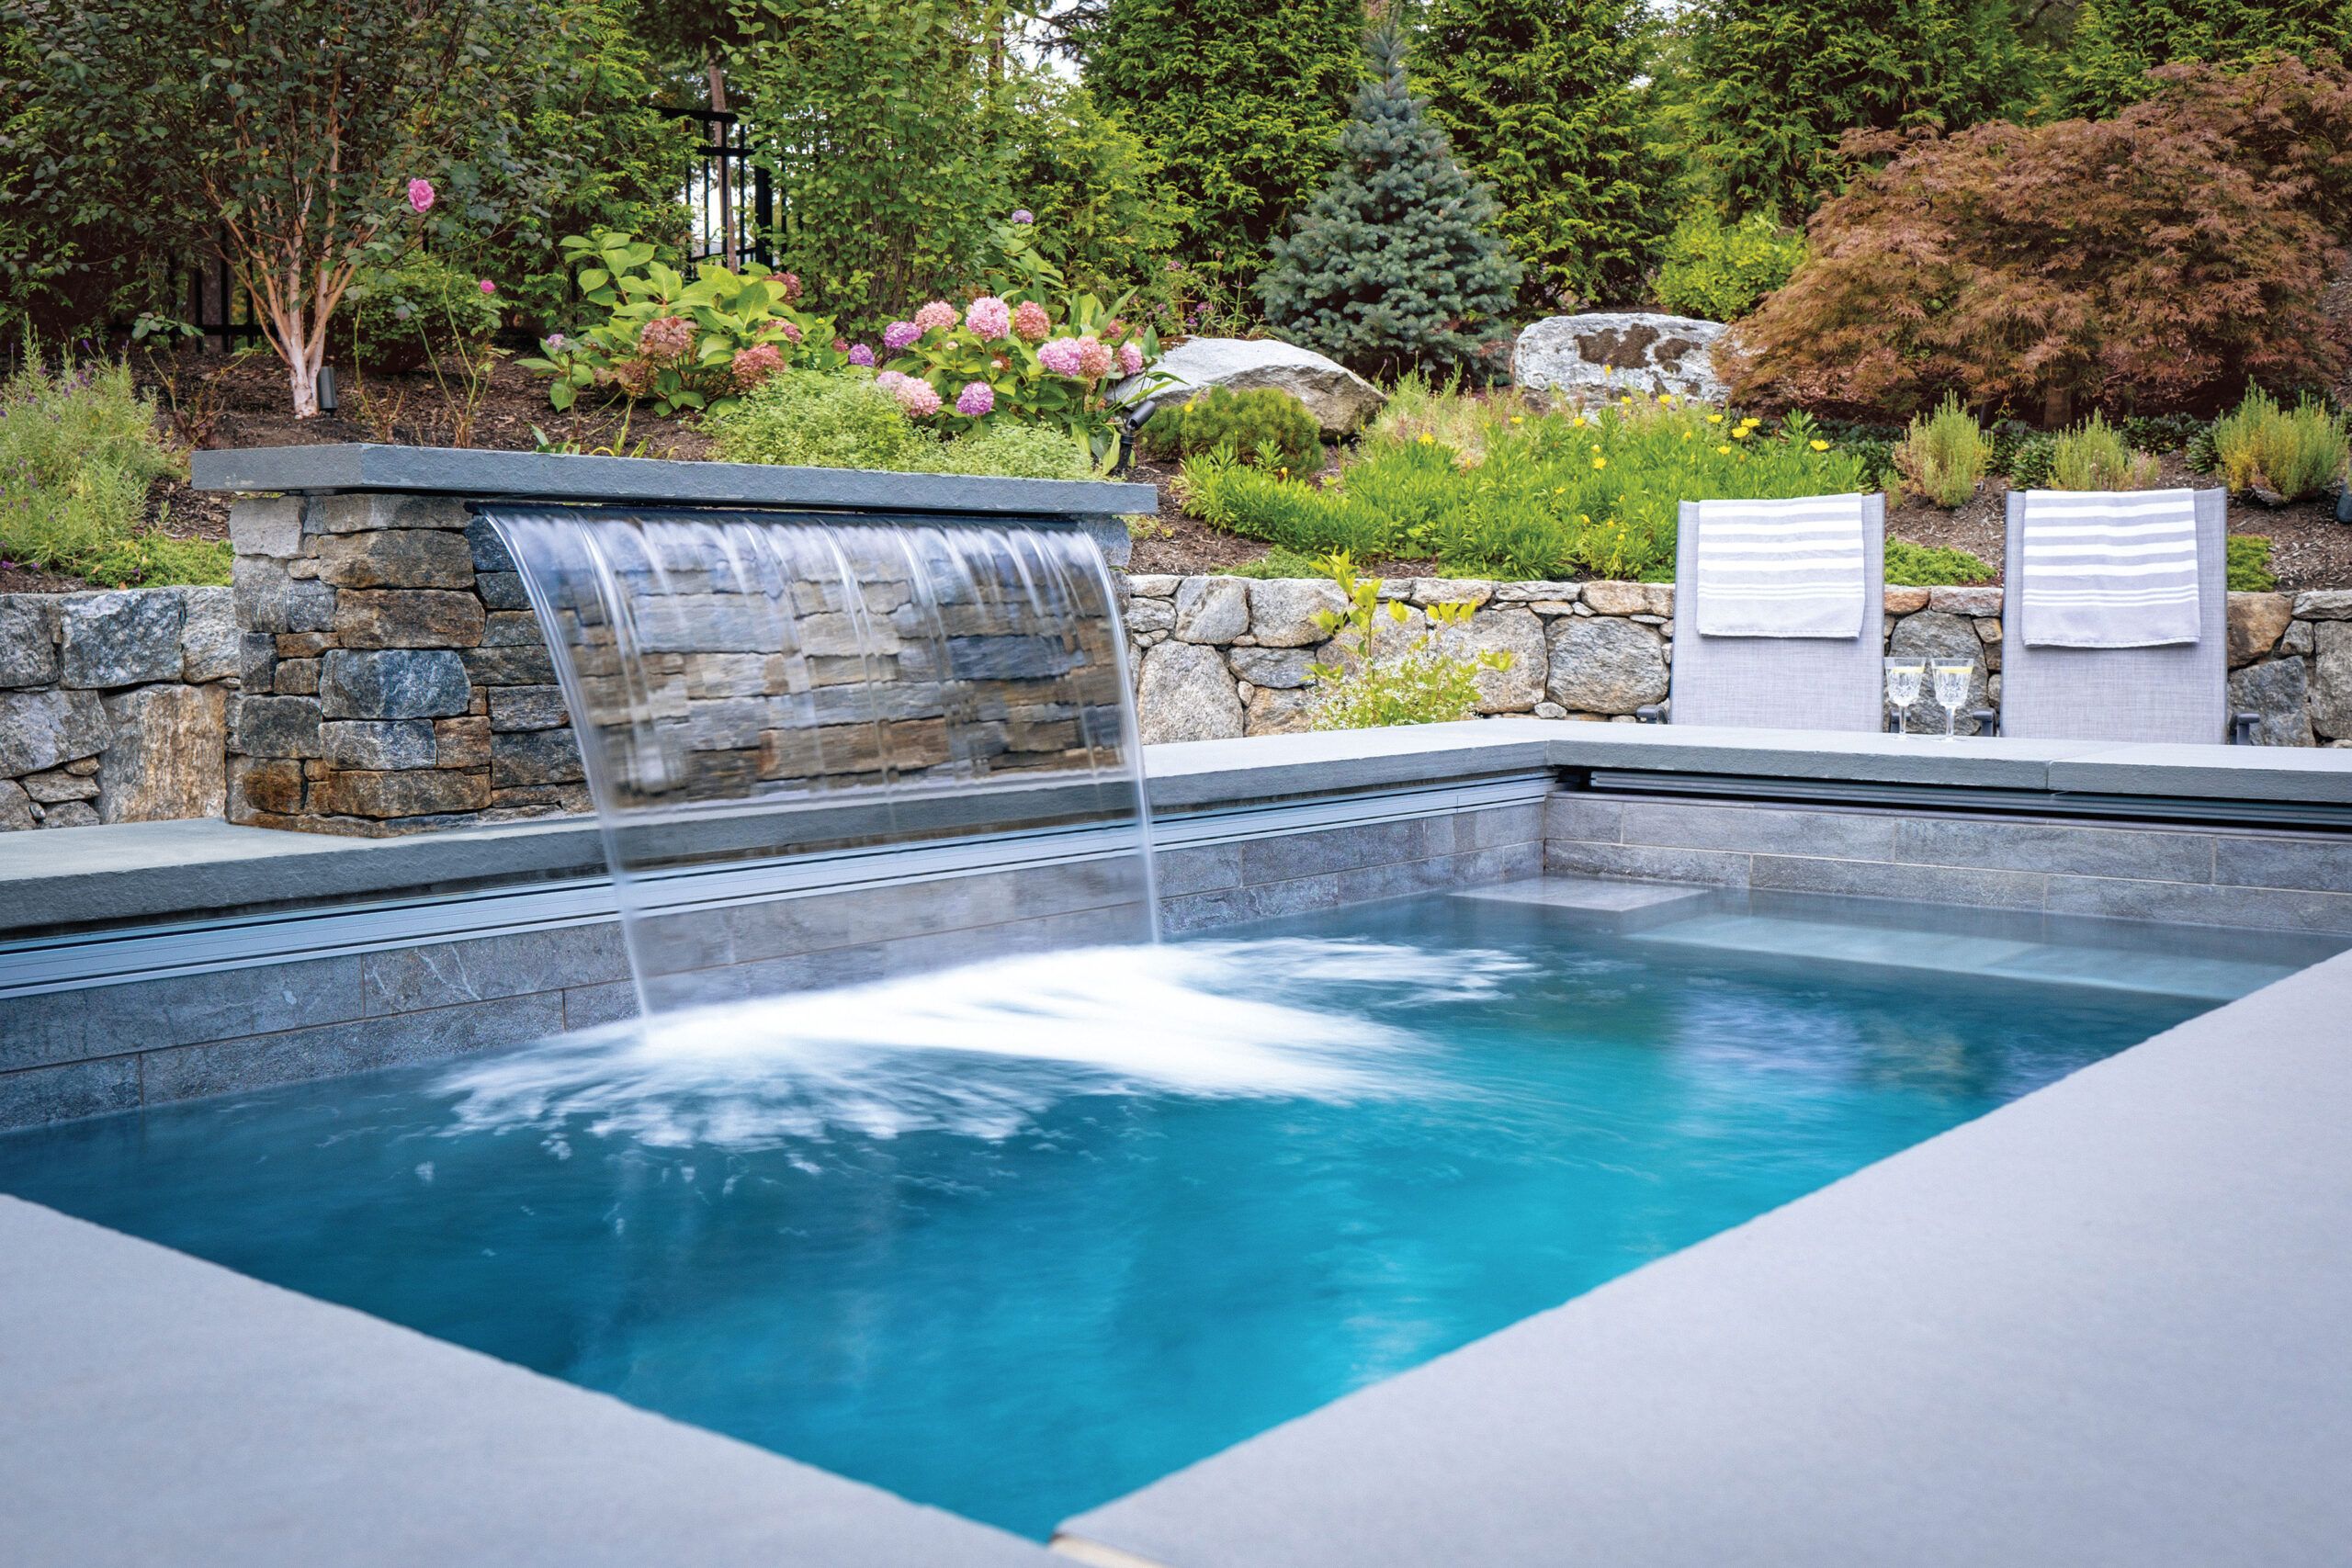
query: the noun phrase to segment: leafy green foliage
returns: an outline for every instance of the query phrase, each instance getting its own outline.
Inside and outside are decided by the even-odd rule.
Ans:
[[[1656,284],[1658,299],[1668,310],[1706,320],[1730,321],[1747,314],[1757,302],[1783,285],[1805,255],[1803,234],[1785,232],[1770,219],[1755,212],[1727,226],[1711,208],[1702,208],[1681,220],[1665,242]]]
[[[2052,489],[2056,452],[2057,438],[2050,434],[2034,432],[2018,443],[2011,452],[2007,469],[2010,488],[2016,490]]]
[[[1110,297],[1130,288],[1148,288],[1169,275],[1161,261],[1174,249],[1183,206],[1180,192],[1163,178],[1157,160],[1123,119],[1105,112],[1088,90],[1050,76],[1016,80],[1003,131],[1005,206],[1028,209],[1036,220],[1023,239],[1059,271],[1069,289]]]
[[[1362,0],[1110,0],[1101,28],[1090,43],[1085,64],[1086,83],[1101,100],[1114,107],[1159,166],[1162,186],[1182,193],[1186,208],[1178,226],[1181,257],[1211,282],[1249,286],[1263,266],[1266,244],[1333,165],[1332,147],[1361,71]]]
[[[2096,412],[2080,425],[2055,436],[2051,447],[2049,488],[2059,491],[2111,491],[2151,488],[2158,474],[2156,458],[2131,448],[2122,432]]]
[[[2343,421],[2317,400],[2306,396],[2290,411],[2256,389],[2231,412],[2221,417],[2211,427],[2215,467],[2233,494],[2254,491],[2288,502],[2318,494],[2346,468],[2347,443]]]
[[[1234,566],[1214,569],[1218,574],[1254,580],[1298,579],[1323,575],[1322,558],[1276,546],[1256,560]]]
[[[1755,212],[1797,220],[1842,185],[1849,167],[1838,152],[1841,136],[1855,128],[1886,130],[1955,130],[2002,116],[2026,85],[2027,59],[2016,31],[2009,0],[1702,0],[1690,17],[1693,133],[1691,158],[1713,198],[1736,216]]]
[[[1973,496],[1986,469],[1988,451],[1984,433],[1973,415],[1965,411],[1956,397],[1949,395],[1932,415],[1916,418],[1910,423],[1905,442],[1894,453],[1894,462],[1907,483],[1915,491],[1940,507],[1957,507]]]
[[[2233,534],[2226,538],[2226,588],[2228,592],[2267,592],[2275,591],[2278,583],[2272,563],[2273,540],[2265,536]]]
[[[1278,389],[1261,388],[1238,391],[1218,385],[1180,401],[1167,401],[1156,410],[1140,434],[1156,455],[1185,457],[1227,446],[1242,462],[1309,475],[1322,467],[1324,458],[1317,421],[1297,398]]]
[[[909,419],[898,400],[861,371],[835,374],[789,370],[772,377],[708,420],[716,457],[722,461],[911,472],[957,473],[1045,479],[1085,479],[1093,473],[1083,447],[1067,433],[1048,426],[1009,421],[991,422],[951,442]]]
[[[470,228],[494,223],[507,206],[540,200],[572,156],[567,142],[527,143],[510,133],[550,71],[547,35],[564,17],[567,0],[478,0],[464,6],[428,6],[407,0],[282,0],[267,6],[148,5],[124,0],[5,0],[5,14],[40,40],[40,76],[30,87],[65,135],[46,151],[34,171],[35,194],[74,220],[128,222],[138,231],[216,253],[253,299],[268,341],[287,366],[295,413],[311,414],[332,315],[357,267],[389,263],[458,206]],[[408,182],[420,177],[461,189],[435,220],[420,215],[407,199]]]
[[[1360,576],[1344,549],[1322,561],[1322,571],[1342,592],[1347,605],[1341,612],[1317,612],[1316,624],[1331,641],[1329,660],[1309,666],[1315,682],[1310,717],[1315,729],[1348,729],[1465,720],[1476,716],[1478,673],[1509,670],[1513,660],[1509,652],[1485,649],[1468,657],[1449,655],[1441,647],[1444,631],[1468,624],[1476,609],[1470,603],[1437,604],[1425,607],[1426,629],[1416,634],[1407,629],[1415,617],[1401,602],[1379,600],[1384,580]]]
[[[1996,575],[1994,568],[1972,553],[1955,548],[1925,547],[1890,537],[1884,544],[1884,582],[1891,586],[1942,586],[1980,584],[1993,581]]]
[[[1428,96],[1430,118],[1449,134],[1455,154],[1500,202],[1497,227],[1523,267],[1520,302],[1538,310],[1570,300],[1626,300],[1635,298],[1665,223],[1665,186],[1669,165],[1645,145],[1644,91],[1636,83],[1648,69],[1653,28],[1642,0],[1431,0],[1423,16],[1414,87]]]
[[[231,551],[224,541],[175,539],[141,526],[152,481],[177,472],[180,465],[157,437],[154,405],[136,390],[127,364],[108,361],[45,365],[37,352],[28,353],[27,365],[0,383],[0,558],[75,575],[110,586],[227,582]]]
[[[574,267],[582,307],[603,313],[604,320],[575,334],[553,334],[542,343],[542,355],[518,361],[520,367],[550,376],[549,402],[563,411],[594,388],[613,388],[630,398],[650,400],[656,414],[724,408],[741,391],[784,365],[834,369],[846,362],[834,348],[831,320],[795,309],[791,280],[731,272],[715,264],[704,264],[692,282],[654,258],[654,246],[621,233],[602,232],[592,238],[567,236],[562,248]]]
[[[2157,85],[2147,73],[2156,66],[2177,61],[2202,61],[2243,67],[2268,50],[2309,57],[2323,50],[2352,56],[2352,12],[2338,0],[2089,0],[2081,8],[2048,93],[2051,118],[2109,116],[2154,93]]]
[[[1498,213],[1493,197],[1454,162],[1442,131],[1429,122],[1408,90],[1401,36],[1385,27],[1370,42],[1374,76],[1359,90],[1351,117],[1340,138],[1338,166],[1287,237],[1271,243],[1272,265],[1259,282],[1270,325],[1365,374],[1393,375],[1408,367],[1463,369],[1486,363],[1503,340],[1519,270],[1492,230]]]
[[[1188,512],[1209,525],[1308,555],[1347,549],[1359,558],[1434,558],[1444,570],[1494,578],[1555,579],[1584,575],[1662,581],[1672,573],[1679,502],[1712,498],[1777,498],[1860,491],[1868,482],[1861,460],[1828,443],[1803,415],[1793,415],[1768,437],[1758,423],[1693,405],[1631,404],[1584,413],[1522,414],[1508,400],[1457,400],[1480,411],[1477,459],[1425,430],[1412,436],[1369,433],[1337,479],[1320,483],[1286,479],[1244,466],[1222,450],[1195,457],[1184,464],[1178,491]]]
[[[368,371],[400,372],[417,369],[435,358],[461,353],[497,333],[502,314],[495,296],[482,293],[479,276],[454,265],[434,252],[418,250],[392,266],[361,270],[345,294],[342,340],[352,347],[356,362]]]
[[[1972,407],[2018,407],[2055,427],[2084,407],[2130,407],[2140,412],[2206,412],[2253,382],[2289,386],[2326,381],[2341,362],[2323,306],[2329,254],[2352,190],[2352,74],[2282,59],[2234,76],[2200,65],[2165,67],[2164,91],[2109,120],[2024,127],[1996,123],[1916,146],[1826,207],[1813,220],[1811,259],[1738,330],[1738,353],[1719,357],[1741,399],[1909,415],[1956,391]]]

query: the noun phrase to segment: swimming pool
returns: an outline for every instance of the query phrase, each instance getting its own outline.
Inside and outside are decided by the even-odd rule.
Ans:
[[[1561,908],[1509,890],[1374,905],[1182,944],[1060,953],[674,1021],[653,1038],[616,1031],[471,1060],[72,1123],[0,1138],[0,1188],[1028,1535],[1177,1467],[1778,1205],[2312,960],[2287,938],[2040,920],[1895,905],[1684,895]]]

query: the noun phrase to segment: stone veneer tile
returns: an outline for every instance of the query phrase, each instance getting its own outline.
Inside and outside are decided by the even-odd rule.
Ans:
[[[1419,821],[1408,819],[1272,836],[1242,842],[1242,880],[1245,885],[1258,885],[1417,858],[1422,847]]]
[[[2352,892],[2352,845],[2337,840],[2276,836],[2216,836],[2215,884],[2320,891]]]
[[[123,1055],[150,1048],[233,1038],[361,1017],[360,962],[346,955],[24,996],[0,1004],[7,1027],[0,1036],[0,1070]]]
[[[2132,828],[2110,828],[2020,820],[1916,818],[1900,819],[1894,859],[1919,864],[2119,876],[2199,883],[2212,879],[2215,840],[2211,835]]]
[[[1611,842],[1623,841],[1623,801],[1600,799],[1580,793],[1555,793],[1544,803],[1544,834],[1546,838]]]
[[[599,985],[568,987],[562,993],[563,1027],[568,1031],[576,1031],[636,1018],[639,1010],[635,984],[630,979]]]
[[[140,1101],[140,1070],[137,1057],[119,1056],[0,1074],[0,1131],[136,1108]]]
[[[211,1043],[148,1052],[142,1058],[143,1100],[153,1104],[435,1060],[546,1037],[562,1032],[562,993],[549,992]]]
[[[2352,893],[2213,886],[2052,874],[2048,880],[2047,907],[2051,911],[2150,920],[2228,925],[2352,935]]]
[[[1749,886],[1753,856],[1742,852],[1615,844],[1611,842],[1552,839],[1545,844],[1543,869],[1551,873],[1567,873],[1665,880],[1740,887]]]
[[[1220,890],[1163,901],[1163,930],[1170,935],[1333,908],[1340,903],[1337,873],[1281,882]]]
[[[1238,885],[1241,878],[1241,846],[1237,843],[1187,846],[1160,852],[1157,857],[1157,879],[1162,899]]]
[[[628,979],[628,959],[617,922],[513,931],[469,940],[394,949],[361,955],[361,990],[365,1013],[371,1017]]]
[[[1863,860],[1894,859],[1897,817],[1871,812],[1772,808],[1737,804],[1674,804],[1630,801],[1623,806],[1621,837],[1625,843],[1676,848],[1791,852]]]
[[[1453,814],[1454,827],[1453,850],[1464,851],[1537,841],[1545,836],[1546,807],[1541,800],[1527,803],[1462,810]]]
[[[1894,864],[1881,862],[1758,854],[1755,857],[1750,886],[1759,889],[1854,895],[1939,903],[2019,908],[2041,908],[2048,878],[2039,873]]]

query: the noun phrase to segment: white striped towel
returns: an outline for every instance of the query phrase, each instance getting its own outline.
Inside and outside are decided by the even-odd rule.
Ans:
[[[1729,500],[1700,502],[1695,562],[1696,630],[1708,636],[1834,638],[1856,638],[1863,630],[1866,553],[1863,495],[1846,494],[1776,501]]]
[[[2132,492],[2029,491],[2025,499],[2020,550],[2022,637],[2028,645],[2086,648],[2127,648],[2196,642],[2199,636],[2199,580],[2194,491],[2185,489]]]

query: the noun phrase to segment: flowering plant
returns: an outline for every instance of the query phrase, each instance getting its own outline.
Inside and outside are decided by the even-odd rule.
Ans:
[[[831,320],[799,310],[800,284],[794,275],[757,275],[705,264],[692,281],[655,260],[653,244],[608,231],[561,242],[585,305],[606,312],[605,321],[576,334],[552,333],[541,342],[541,355],[516,363],[550,377],[549,400],[559,411],[571,408],[582,392],[603,386],[652,404],[654,413],[666,416],[682,409],[717,410],[786,366],[831,370],[849,363],[850,355],[837,347]]]
[[[1158,330],[1123,319],[1134,301],[1131,291],[1107,303],[1092,293],[1069,289],[1062,273],[1035,250],[1033,221],[1020,212],[991,231],[997,259],[962,310],[945,299],[927,302],[908,321],[893,322],[883,333],[886,374],[925,386],[937,397],[942,428],[961,433],[990,420],[1009,419],[1059,426],[1085,444],[1091,460],[1103,466],[1116,459],[1123,439],[1119,414],[1140,395],[1168,378],[1148,372],[1159,352]],[[1114,397],[1114,389],[1139,375],[1145,383]]]

